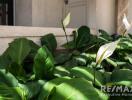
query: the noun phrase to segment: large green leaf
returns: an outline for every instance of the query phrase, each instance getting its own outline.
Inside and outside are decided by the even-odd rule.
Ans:
[[[118,45],[118,49],[121,50],[125,50],[123,51],[128,52],[127,50],[132,51],[131,47],[132,49],[132,39],[128,38],[122,38],[121,37],[120,42]]]
[[[107,58],[106,60],[108,63],[116,68],[118,65],[113,59]]]
[[[126,69],[119,69],[121,70],[116,70],[113,72],[112,73],[111,78],[111,82],[114,83],[122,85],[131,86],[132,84],[132,70]]]
[[[33,59],[37,52],[40,47],[41,46],[39,46],[31,40],[27,40],[29,41],[30,48],[31,48],[30,52],[28,56],[29,57]]]
[[[16,63],[11,63],[8,69],[8,71],[18,78],[17,79],[21,80],[21,79],[23,80],[22,78],[26,77],[25,70],[23,69],[22,65],[20,65]],[[21,79],[20,79],[21,78]]]
[[[9,44],[8,53],[12,61],[20,65],[20,63],[21,65],[23,61],[29,53],[31,49],[30,48],[29,41],[27,39],[23,38],[18,38],[20,39],[16,39],[11,43]]]
[[[10,87],[6,85],[2,84],[0,84],[0,100],[36,100],[36,98],[40,91],[42,87],[42,86],[45,82],[41,80],[37,81],[39,82],[32,82],[24,84],[19,84],[19,86],[15,87]]]
[[[18,84],[19,84],[17,79],[10,73],[9,72],[5,73],[7,72],[3,69],[4,70],[0,70],[0,100],[21,100],[21,97],[18,92],[19,90]],[[20,90],[20,93],[24,92]]]
[[[92,86],[91,82],[88,81],[84,79],[78,78],[74,78],[76,79],[72,79],[63,83],[59,85],[55,88],[53,93],[51,95],[50,100],[108,100],[108,96],[107,96],[100,91],[96,89]]]
[[[7,53],[5,52],[6,53],[2,53],[4,54],[0,56],[0,69],[8,68],[11,63],[11,60]]]
[[[47,98],[53,88],[58,85],[64,82],[69,80],[71,78],[67,77],[60,77],[62,78],[57,78],[47,82],[43,87],[40,93],[38,100],[42,100]]]
[[[21,95],[20,94],[23,94],[25,92],[20,89],[19,87],[9,87],[5,85],[2,85],[0,84],[0,100],[26,100],[25,97]],[[19,91],[19,93],[18,92]],[[19,93],[21,93],[19,94]],[[22,97],[21,96],[22,96]]]
[[[112,72],[111,79],[113,81],[124,81],[122,80],[127,81],[132,81],[132,70],[126,69],[122,69],[118,70],[114,70],[116,71]]]
[[[99,33],[101,33],[101,36],[100,34],[98,38],[100,39],[100,41],[104,42],[102,41],[109,42],[107,41],[112,41],[112,37],[105,31],[101,29],[99,29]]]
[[[55,64],[60,65],[58,64],[63,64],[67,61],[70,60],[70,59],[72,55],[71,53],[65,52],[60,53],[60,52],[56,54],[55,57]]]
[[[29,40],[30,47],[31,49],[27,57],[26,56],[26,60],[25,58],[23,64],[22,63],[23,68],[27,74],[29,74],[33,72],[33,66],[34,58],[37,53],[37,52],[40,47],[41,46],[39,46],[31,40]]]
[[[126,56],[125,59],[128,60],[132,65],[132,54],[130,54]]]
[[[34,66],[34,71],[36,78],[40,78],[41,79],[42,78],[49,79],[53,76],[54,64],[54,60],[51,54],[48,50],[46,46],[44,46],[40,48],[37,53],[34,59],[34,64],[33,68]]]
[[[59,77],[70,76],[70,70],[71,68],[61,66],[57,66],[56,68],[55,66],[54,72],[54,76]]]
[[[92,81],[93,83],[94,77],[94,70],[92,68],[88,68],[82,67],[83,68],[79,67],[74,67],[73,69],[72,67],[71,74],[79,78],[84,78],[88,80],[88,81]],[[104,84],[104,80],[103,76],[101,72],[96,71],[95,79],[96,85],[100,86]]]
[[[57,47],[57,42],[54,35],[53,34],[49,34],[44,36],[41,38],[41,43],[42,47],[43,45],[47,46],[47,47],[52,53]]]
[[[86,66],[88,61],[89,59],[90,61],[90,56],[88,54],[84,53],[81,54],[77,56],[73,57],[80,67],[81,66]]]
[[[78,45],[75,47],[79,48],[85,46],[86,46],[90,39],[90,28],[87,27],[87,26],[84,26],[80,27],[77,31],[76,45]],[[75,41],[75,40],[74,39],[74,41]]]
[[[90,40],[90,36],[91,36],[90,32],[90,28],[86,26],[81,26],[78,30],[73,32],[73,33],[74,38],[72,42],[71,40],[70,42],[63,45],[62,46],[66,48],[74,49],[77,48],[75,49],[83,47],[88,45],[88,43]]]
[[[18,81],[11,73],[7,72],[3,69],[1,70],[0,68],[0,84],[4,84],[8,86],[13,87],[18,86]]]
[[[46,82],[43,80],[39,80],[37,81],[28,82],[25,84],[19,84],[19,87],[23,89],[25,92],[25,96],[28,100],[36,98],[40,92],[40,91],[42,87]]]
[[[104,72],[103,75],[105,84],[110,82],[111,80],[111,74],[113,73],[109,72]]]

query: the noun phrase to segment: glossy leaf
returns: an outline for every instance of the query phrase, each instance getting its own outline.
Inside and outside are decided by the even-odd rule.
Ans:
[[[84,26],[80,27],[77,31],[76,45],[78,45],[75,47],[79,48],[85,46],[86,46],[90,39],[90,30],[87,26]]]
[[[125,59],[127,59],[132,65],[132,53],[130,56],[130,54],[126,56]]]
[[[28,56],[28,58],[32,58],[33,59],[37,52],[40,47],[40,46],[35,43],[31,40],[27,40],[29,41],[30,48],[31,48],[30,52]]]
[[[46,46],[44,46],[40,48],[37,53],[34,59],[34,64],[33,68],[34,66],[34,71],[36,78],[39,78],[42,79],[40,78],[49,79],[53,76],[54,64],[54,60],[51,54],[48,50]]]
[[[37,81],[34,82],[34,81],[26,83],[27,84],[19,84],[19,86],[22,90],[23,89],[24,92],[25,90],[25,95],[28,100],[31,99],[38,97],[36,96],[39,95],[40,91],[42,87],[46,82],[42,80],[39,80]]]
[[[14,87],[18,86],[18,81],[11,73],[7,72],[3,69],[1,70],[0,68],[0,84],[4,84],[10,87]]]
[[[28,40],[24,38],[18,38],[20,39],[16,39],[11,43],[9,44],[9,48],[8,52],[10,57],[12,61],[13,62],[14,62],[20,65],[21,63],[22,65],[23,60],[26,58],[29,53],[31,49],[30,50],[30,45]]]
[[[11,60],[8,54],[6,53],[8,52],[4,52],[0,57],[0,69],[5,69],[3,68],[7,69],[11,63]]]
[[[55,56],[55,61],[57,65],[59,64],[63,64],[67,61],[70,60],[70,59],[72,55],[73,54],[66,52],[62,52],[64,53],[57,53]]]
[[[71,81],[67,81],[61,84],[56,87],[54,92],[51,95],[50,100],[108,100],[108,96],[107,96],[100,91],[100,92],[92,86],[91,82],[88,81],[84,79],[79,78],[75,79],[77,78],[73,79],[69,80]]]
[[[9,66],[8,71],[18,78],[20,79],[20,77],[23,78],[25,77],[26,79],[25,71],[22,66],[23,65],[16,64],[18,63],[11,63],[10,68]],[[23,81],[24,81],[24,80],[23,79]]]
[[[51,52],[55,52],[54,51],[57,47],[57,42],[54,35],[53,34],[49,34],[44,36],[41,38],[41,45],[44,46],[45,45]]]
[[[108,63],[116,68],[118,65],[114,60],[107,58],[106,60]]]
[[[101,41],[102,39],[102,43],[103,41],[107,42],[112,40],[111,34],[110,36],[106,31],[105,31],[101,29],[99,29],[99,31],[100,35],[98,37]]]
[[[61,66],[57,66],[56,68],[55,66],[54,72],[54,76],[59,77],[57,78],[62,77],[69,76],[70,78],[70,68],[68,68]]]
[[[75,57],[74,58],[76,62],[77,62],[79,66],[86,66],[89,59],[88,55],[84,53],[83,53]]]
[[[2,85],[0,84],[0,100],[26,100],[26,98],[23,96],[21,95],[20,94],[23,94],[25,92],[21,90],[19,87],[9,87],[5,85]],[[20,92],[18,93],[18,91]],[[21,93],[19,94],[19,93]],[[22,96],[22,97],[21,96]]]
[[[121,37],[120,42],[117,47],[117,50],[121,51],[122,50],[126,52],[131,51],[132,51],[131,47],[132,49],[132,39],[126,38],[122,38]]]
[[[76,68],[72,68],[71,73],[72,75],[79,78],[83,78],[89,81],[93,82],[94,78],[94,70],[92,68],[80,67],[74,67]],[[96,84],[96,85],[100,86],[104,84],[104,81],[102,73],[98,72],[96,72],[96,78],[95,76],[96,80],[95,78]]]
[[[62,83],[69,80],[71,78],[67,77],[60,77],[62,78],[57,78],[47,82],[43,87],[40,93],[38,100],[40,100],[48,98],[48,96],[53,88]]]
[[[73,49],[74,49],[77,48],[75,49],[81,48],[85,46],[87,46],[90,41],[90,36],[91,36],[90,32],[90,28],[86,26],[81,26],[78,30],[73,32],[74,40],[67,43],[63,45],[62,46],[66,48]]]
[[[111,82],[114,83],[118,84],[119,86],[119,84],[122,85],[131,86],[132,84],[132,70],[126,69],[119,69],[121,70],[117,70],[113,72],[112,73],[111,78]]]

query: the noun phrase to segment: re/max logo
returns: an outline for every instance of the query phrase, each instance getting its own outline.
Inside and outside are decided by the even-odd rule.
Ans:
[[[123,93],[127,93],[125,92],[130,93],[132,93],[132,85],[131,87],[123,86],[101,86],[101,91],[105,93],[109,93],[113,92],[118,93],[118,92]]]

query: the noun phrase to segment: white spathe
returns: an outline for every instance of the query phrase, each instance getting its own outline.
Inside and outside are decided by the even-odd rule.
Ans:
[[[96,64],[100,64],[103,60],[111,56],[115,50],[117,46],[118,42],[119,44],[119,39],[118,41],[112,42],[101,46],[98,51],[97,53],[96,60]]]
[[[71,13],[68,13],[68,14],[63,21],[63,25],[65,28],[69,25],[71,18]]]
[[[131,25],[128,20],[126,16],[126,14],[124,14],[123,23],[125,25],[125,29],[128,31],[131,27]]]

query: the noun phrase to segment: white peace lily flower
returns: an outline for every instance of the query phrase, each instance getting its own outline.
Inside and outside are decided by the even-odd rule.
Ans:
[[[129,23],[127,18],[126,15],[127,14],[124,14],[123,23],[124,24],[127,31],[131,28],[131,23]]]
[[[68,14],[63,21],[63,26],[66,27],[69,25],[71,18],[71,13],[68,13]]]
[[[117,45],[118,44],[120,40],[117,41],[113,42],[112,42],[104,45],[99,48],[96,58],[96,64],[100,64],[103,60],[111,56],[115,50]]]

